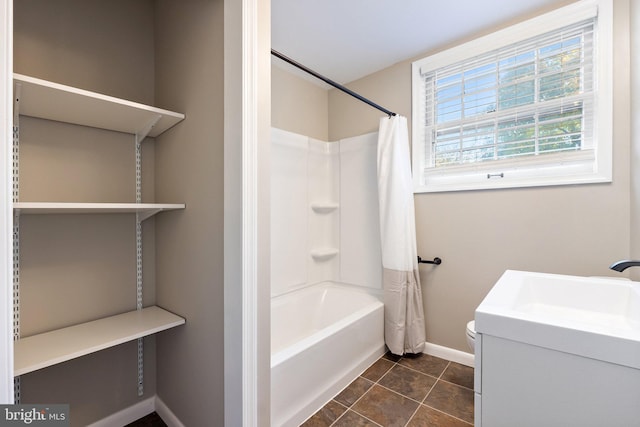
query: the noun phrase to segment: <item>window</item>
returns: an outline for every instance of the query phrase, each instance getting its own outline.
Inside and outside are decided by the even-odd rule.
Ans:
[[[612,96],[611,81],[611,0],[580,2],[457,47],[417,61],[413,65],[413,158],[415,191],[420,192],[588,183],[611,181]]]

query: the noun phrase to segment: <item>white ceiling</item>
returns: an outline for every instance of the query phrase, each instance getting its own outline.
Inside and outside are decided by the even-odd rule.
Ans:
[[[337,82],[344,84],[436,48],[540,10],[546,10],[553,5],[565,4],[568,0],[402,0],[396,1],[372,0],[271,0],[272,14],[272,48]]]

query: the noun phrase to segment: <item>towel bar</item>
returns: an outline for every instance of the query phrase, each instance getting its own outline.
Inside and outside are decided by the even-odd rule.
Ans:
[[[423,260],[419,255],[418,258],[418,263],[419,263],[431,264],[440,265],[442,262],[441,258],[437,257],[436,257],[432,260]]]

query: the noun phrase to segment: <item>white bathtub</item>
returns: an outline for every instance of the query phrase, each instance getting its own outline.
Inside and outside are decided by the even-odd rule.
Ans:
[[[344,388],[371,364],[384,353],[383,322],[383,305],[380,297],[358,287],[329,282],[323,283],[272,298],[271,310],[271,418],[273,427],[298,426]]]

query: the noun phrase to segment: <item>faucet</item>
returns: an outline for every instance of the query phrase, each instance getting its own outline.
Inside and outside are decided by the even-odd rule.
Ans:
[[[616,271],[621,272],[630,267],[639,266],[640,266],[640,261],[636,260],[622,260],[617,262],[616,262],[609,267],[611,269]]]

